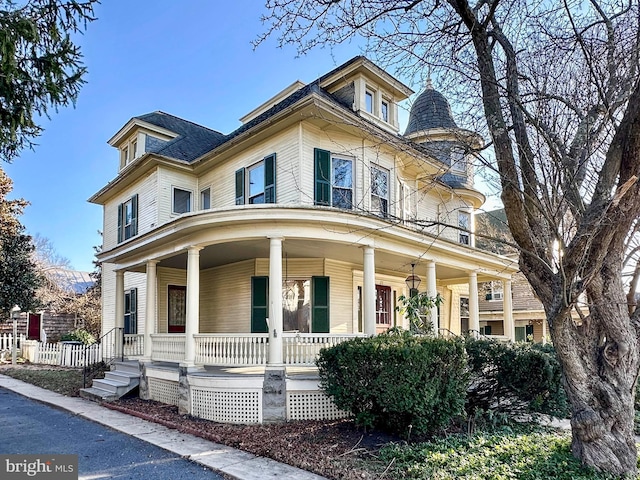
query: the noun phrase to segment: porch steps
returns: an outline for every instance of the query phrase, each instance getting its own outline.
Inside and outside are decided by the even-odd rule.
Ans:
[[[122,362],[113,362],[114,369],[105,373],[105,378],[101,379],[94,379],[91,387],[80,390],[80,395],[84,398],[90,399],[96,401],[115,401],[128,393],[138,386],[140,381],[140,370],[138,361],[126,361]]]

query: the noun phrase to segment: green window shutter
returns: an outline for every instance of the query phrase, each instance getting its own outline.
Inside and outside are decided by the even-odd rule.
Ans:
[[[245,188],[245,172],[244,168],[235,171],[235,205],[243,205],[245,202],[245,196],[244,192]]]
[[[265,176],[265,185],[264,189],[265,197],[265,203],[276,203],[276,191],[275,187],[276,177],[276,172],[275,168],[276,164],[276,154],[274,153],[264,158]]]
[[[138,194],[134,194],[131,199],[132,205],[132,214],[131,233],[131,237],[138,234]]]
[[[119,204],[118,207],[117,229],[117,242],[120,243],[124,240],[123,223],[123,204]]]
[[[533,337],[534,333],[534,329],[533,325],[526,325],[525,330],[526,339],[524,340],[529,341],[529,336]]]
[[[312,333],[330,333],[329,303],[329,277],[323,276],[314,277],[312,279]]]
[[[264,276],[251,277],[251,333],[268,333],[267,319],[269,310],[268,303],[268,277]]]
[[[331,205],[331,159],[330,152],[316,148],[314,150],[314,166],[315,186],[314,203],[317,205]]]

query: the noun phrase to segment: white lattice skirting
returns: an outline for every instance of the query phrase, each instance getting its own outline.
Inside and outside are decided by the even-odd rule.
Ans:
[[[262,407],[261,392],[258,390],[238,390],[232,389],[222,390],[216,390],[208,388],[196,387],[191,387],[191,401],[192,415],[198,417],[218,422],[227,423],[250,424],[261,423],[262,419]]]
[[[287,392],[287,420],[333,420],[347,417],[348,413],[337,408],[331,399],[322,392],[315,391],[306,391],[302,392]]]
[[[150,399],[166,404],[178,406],[179,402],[178,383],[173,381],[158,378],[148,377],[147,379]]]

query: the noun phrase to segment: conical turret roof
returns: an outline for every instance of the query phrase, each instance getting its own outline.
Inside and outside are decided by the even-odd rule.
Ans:
[[[404,136],[417,132],[437,128],[458,128],[453,118],[450,106],[445,97],[439,92],[434,89],[430,79],[428,79],[425,90],[419,95],[413,104],[410,111],[408,124]]]

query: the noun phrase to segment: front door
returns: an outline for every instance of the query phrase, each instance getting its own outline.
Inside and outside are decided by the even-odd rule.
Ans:
[[[28,318],[28,340],[35,340],[40,341],[41,323],[41,319],[42,315],[40,314],[29,313]]]

